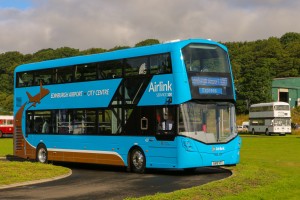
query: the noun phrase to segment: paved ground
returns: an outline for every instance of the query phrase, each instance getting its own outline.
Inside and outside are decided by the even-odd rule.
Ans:
[[[149,170],[144,174],[140,174],[128,173],[124,168],[106,167],[97,165],[75,164],[58,164],[71,168],[73,172],[71,176],[63,179],[50,182],[32,185],[0,190],[0,199],[68,199],[73,200],[77,199],[81,200],[86,199],[122,199],[128,197],[138,197],[153,194],[159,192],[163,193],[204,184],[213,181],[225,178],[231,175],[230,171],[220,168],[199,168],[195,173],[188,173],[183,171],[173,170]]]

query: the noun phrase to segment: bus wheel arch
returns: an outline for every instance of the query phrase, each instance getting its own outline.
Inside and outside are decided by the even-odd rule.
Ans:
[[[42,143],[38,144],[38,145],[36,149],[36,161],[42,163],[47,163],[48,161],[48,152],[46,147],[45,144]]]
[[[129,150],[128,157],[128,171],[134,172],[137,173],[144,173],[146,166],[146,159],[143,149],[138,146],[134,146]]]

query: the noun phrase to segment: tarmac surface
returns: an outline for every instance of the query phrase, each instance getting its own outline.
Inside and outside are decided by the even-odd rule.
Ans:
[[[88,199],[123,199],[127,197],[139,197],[147,195],[151,195],[157,193],[165,193],[190,187],[202,185],[206,183],[222,179],[231,176],[231,171],[221,168],[212,168],[208,167],[204,168],[198,168],[195,172],[189,173],[182,170],[164,170],[160,169],[152,170],[147,170],[145,174],[138,174],[126,172],[125,168],[106,166],[83,164],[55,163],[72,169],[72,175],[62,179],[43,183],[22,186],[0,190],[0,199],[56,199],[73,200],[77,199],[81,200]]]

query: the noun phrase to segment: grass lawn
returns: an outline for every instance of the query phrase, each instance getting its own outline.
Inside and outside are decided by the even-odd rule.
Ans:
[[[288,135],[284,137],[280,136],[250,136],[244,135],[242,138],[241,163],[234,167],[228,168],[233,171],[234,175],[229,178],[204,185],[165,194],[158,194],[151,196],[142,197],[141,199],[232,199],[299,199],[300,195],[300,136]],[[36,163],[24,162],[10,162],[0,161],[0,186],[5,184],[46,178],[68,173],[68,169],[61,167]],[[11,150],[2,150],[3,139],[0,139],[0,146],[2,155],[11,154]]]
[[[16,162],[0,161],[0,186],[2,186],[10,184],[23,182],[42,179],[51,178],[69,173],[70,169],[58,166],[56,166],[49,164],[45,164],[29,162]]]
[[[262,136],[242,136],[241,163],[234,167],[230,167],[234,174],[234,175],[229,178],[201,186],[185,189],[170,193],[164,194],[158,194],[151,196],[147,196],[139,199],[214,199],[299,199],[300,195],[300,136]]]
[[[16,162],[0,161],[0,186],[16,183],[29,181],[50,178],[66,174],[70,172],[70,170],[66,168],[52,165],[50,164],[44,164],[28,162]],[[0,157],[4,157],[7,155],[13,155],[13,138],[0,138]]]
[[[7,155],[13,155],[13,139],[11,138],[0,138],[0,157],[5,157]]]

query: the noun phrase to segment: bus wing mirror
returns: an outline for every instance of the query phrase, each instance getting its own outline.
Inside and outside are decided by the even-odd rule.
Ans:
[[[148,130],[148,119],[144,117],[142,118],[141,119],[141,130]]]

